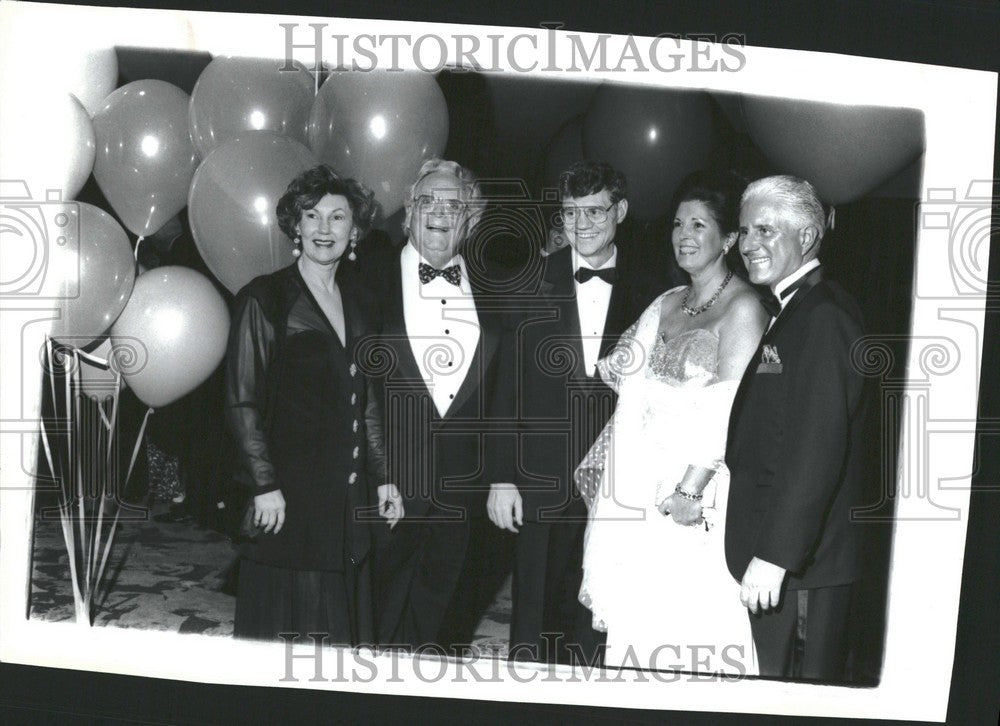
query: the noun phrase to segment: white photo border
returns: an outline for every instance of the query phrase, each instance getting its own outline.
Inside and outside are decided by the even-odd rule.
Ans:
[[[993,174],[997,73],[803,51],[741,47],[745,62],[738,72],[545,73],[542,52],[551,30],[446,24],[58,6],[5,2],[0,8],[0,26],[42,29],[56,17],[83,37],[91,34],[110,44],[278,58],[285,57],[285,32],[279,24],[325,22],[346,36],[398,34],[535,36],[512,47],[512,59],[524,68],[540,61],[527,75],[586,78],[852,104],[911,107],[923,110],[927,137],[922,192],[924,207],[949,217],[949,224],[918,229],[908,381],[929,384],[911,388],[904,417],[884,659],[881,681],[875,688],[820,686],[786,682],[682,677],[670,683],[637,673],[573,679],[565,671],[532,665],[499,666],[500,679],[478,679],[462,665],[328,650],[324,681],[313,681],[313,664],[306,659],[293,661],[295,680],[284,680],[289,662],[284,648],[214,637],[42,622],[26,619],[32,516],[31,481],[21,462],[34,460],[38,440],[33,431],[39,408],[37,380],[37,352],[46,329],[25,322],[45,317],[44,303],[0,301],[3,408],[0,430],[0,659],[9,662],[216,683],[343,690],[373,693],[656,709],[945,720],[951,681],[972,471],[986,291],[967,286],[955,273],[957,220],[976,207],[977,183],[989,185]],[[339,652],[349,673],[346,681],[337,679]],[[950,340],[944,363],[933,345]],[[387,67],[393,62],[383,47],[378,62]],[[955,518],[939,518],[941,507],[958,512]],[[639,49],[648,49],[650,38],[633,38]],[[936,597],[928,598],[929,581],[935,582]],[[579,33],[584,42],[595,42],[594,34]],[[626,40],[614,35],[609,49]],[[493,672],[479,663],[478,674]],[[308,657],[311,646],[295,652]]]

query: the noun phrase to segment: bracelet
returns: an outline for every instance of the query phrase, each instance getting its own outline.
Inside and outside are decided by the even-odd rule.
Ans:
[[[679,482],[675,487],[675,492],[684,499],[695,502],[698,502],[702,500],[703,496],[702,494],[693,494],[686,491],[681,488],[681,484]]]

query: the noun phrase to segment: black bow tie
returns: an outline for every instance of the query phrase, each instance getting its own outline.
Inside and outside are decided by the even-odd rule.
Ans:
[[[582,284],[587,282],[596,277],[613,286],[616,279],[616,268],[612,267],[598,270],[583,267],[579,267],[576,271],[574,276],[577,281]]]
[[[781,311],[781,304],[779,298],[772,293],[769,293],[761,296],[761,304],[772,317],[777,317]]]
[[[448,282],[455,286],[459,286],[461,281],[461,268],[457,265],[453,265],[439,270],[428,264],[421,262],[418,269],[420,282],[424,284],[428,283],[435,278],[439,276],[444,278]]]
[[[763,295],[761,301],[762,304],[772,317],[777,317],[782,309],[781,302],[790,298],[792,294],[806,283],[806,278],[810,275],[806,274],[797,280],[781,292],[780,298],[772,293]]]

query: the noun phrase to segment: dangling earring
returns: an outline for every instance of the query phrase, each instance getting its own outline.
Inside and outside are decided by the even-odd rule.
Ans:
[[[350,241],[350,250],[348,256],[348,260],[352,261],[356,261],[357,258],[355,253],[355,249],[357,245],[357,235],[356,231],[352,233]]]
[[[299,236],[296,236],[293,241],[293,245],[292,256],[298,258],[301,254],[301,247],[300,249],[301,240]]]
[[[731,246],[727,244],[723,246],[723,251],[724,255],[728,254],[729,251]]]

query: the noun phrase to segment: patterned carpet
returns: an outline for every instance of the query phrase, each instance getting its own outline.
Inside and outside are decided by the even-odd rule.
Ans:
[[[232,635],[235,585],[233,571],[237,549],[228,537],[189,519],[175,522],[157,521],[153,516],[168,512],[170,502],[156,502],[148,513],[120,523],[109,560],[104,591],[96,602],[94,626],[152,629],[174,632],[226,636]],[[58,519],[38,518],[36,519],[30,617],[48,621],[66,621],[74,618],[73,598],[66,549]],[[477,628],[475,644],[481,652],[502,657],[507,653],[511,604],[509,576]]]

